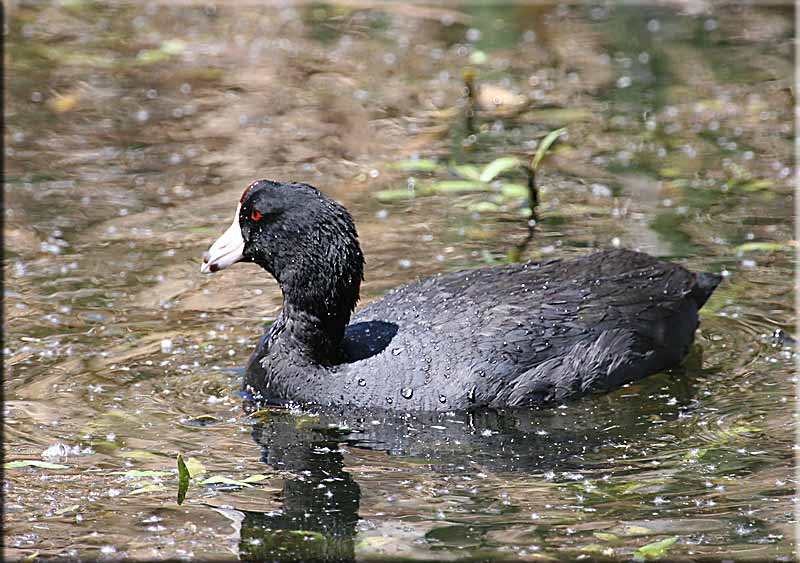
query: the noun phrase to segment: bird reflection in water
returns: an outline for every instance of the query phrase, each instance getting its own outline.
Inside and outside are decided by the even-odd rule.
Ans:
[[[550,470],[572,471],[603,468],[605,446],[636,440],[651,429],[653,416],[664,422],[677,419],[679,413],[693,405],[691,381],[679,374],[652,377],[642,386],[584,400],[563,409],[531,409],[496,411],[437,413],[407,413],[366,411],[341,408],[316,410],[312,418],[283,410],[273,411],[268,420],[253,424],[252,437],[261,448],[262,461],[273,469],[292,473],[294,477],[286,479],[282,493],[283,509],[264,513],[245,511],[241,529],[240,554],[242,560],[354,562],[361,487],[346,469],[342,446],[383,451],[392,456],[410,456],[428,459],[431,471],[442,474],[462,472],[465,466],[479,465],[495,472],[524,471],[537,474]],[[655,393],[675,398],[669,401],[651,400]],[[638,393],[638,398],[622,398]]]

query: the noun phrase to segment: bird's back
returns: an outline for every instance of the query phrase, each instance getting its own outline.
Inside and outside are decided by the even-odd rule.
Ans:
[[[676,365],[689,349],[697,324],[697,312],[719,281],[717,277],[692,273],[675,264],[663,262],[645,254],[614,249],[577,259],[511,265],[456,272],[425,279],[394,290],[356,313],[346,333],[345,348],[351,352],[351,361],[336,367],[338,377],[348,381],[347,399],[356,404],[434,410],[488,406],[532,405],[564,400],[598,389],[606,389]]]

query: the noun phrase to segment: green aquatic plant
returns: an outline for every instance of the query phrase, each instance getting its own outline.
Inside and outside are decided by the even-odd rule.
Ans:
[[[635,560],[646,560],[659,559],[665,556],[668,550],[678,541],[678,537],[674,536],[655,542],[646,545],[641,547],[635,552],[634,557]]]
[[[15,460],[4,463],[4,469],[15,469],[25,467],[34,467],[44,469],[67,469],[70,467],[66,465],[52,463],[38,460]]]
[[[376,192],[375,197],[380,201],[387,203],[435,194],[498,193],[501,199],[523,199],[528,198],[531,210],[538,204],[538,194],[535,175],[542,161],[558,138],[566,133],[566,128],[560,128],[548,133],[542,140],[528,164],[518,156],[500,156],[482,167],[471,163],[445,165],[429,159],[413,159],[394,162],[388,166],[392,169],[407,172],[419,172],[435,176],[445,173],[450,173],[451,179],[422,182],[414,181],[409,183],[409,188],[383,190]],[[528,180],[527,185],[499,180],[502,176],[521,171],[526,171]],[[491,202],[481,202],[470,207],[476,211],[492,211],[500,209],[498,204]]]
[[[538,188],[536,180],[536,174],[543,159],[547,154],[552,145],[563,135],[567,132],[566,128],[559,128],[548,133],[539,145],[536,152],[532,158],[530,164],[526,169],[528,177],[528,189],[529,203],[531,210],[531,214],[535,219],[535,210],[538,205]]]
[[[177,504],[181,505],[185,498],[186,493],[188,489],[190,480],[190,473],[187,466],[184,461],[182,455],[178,454],[177,458],[178,480]]]
[[[190,483],[193,480],[200,475],[207,472],[205,466],[196,458],[190,457],[185,460],[180,453],[177,458],[178,481],[177,502],[180,506],[185,499]],[[254,474],[248,476],[243,479],[236,479],[219,475],[213,475],[200,481],[195,481],[196,484],[205,486],[214,485],[220,485],[239,488],[252,488],[255,484],[269,479],[269,475],[259,474]]]

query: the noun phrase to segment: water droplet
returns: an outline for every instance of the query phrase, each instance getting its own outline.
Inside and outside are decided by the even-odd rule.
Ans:
[[[391,350],[392,355],[397,356],[403,352],[404,348],[395,348]]]
[[[445,403],[447,400],[446,396],[442,394],[440,394],[439,397],[439,402],[441,403]]]
[[[413,395],[413,389],[408,387],[401,389],[401,395],[406,399],[411,399]]]
[[[366,386],[366,380],[362,378],[359,378],[357,382],[359,386],[363,387]]]
[[[393,402],[393,398],[389,397],[386,397],[386,401],[388,404],[392,404]]]

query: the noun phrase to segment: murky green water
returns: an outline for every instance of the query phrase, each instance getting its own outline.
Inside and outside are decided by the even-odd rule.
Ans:
[[[5,557],[75,559],[460,559],[545,560],[658,558],[693,560],[788,560],[794,558],[794,349],[786,335],[793,334],[793,6],[754,7],[692,3],[657,6],[539,5],[363,8],[322,3],[278,7],[131,5],[109,6],[70,1],[54,7],[21,2],[7,8],[6,40],[4,421],[6,461],[41,460],[61,467],[6,467],[4,479]],[[237,394],[240,367],[281,302],[275,283],[250,264],[202,278],[199,257],[226,224],[242,188],[256,178],[308,181],[343,201],[355,214],[367,260],[366,300],[420,275],[502,261],[526,238],[525,203],[507,185],[525,181],[511,173],[481,193],[424,195],[426,185],[458,177],[446,171],[399,171],[391,163],[414,158],[481,166],[500,156],[529,156],[545,133],[563,125],[569,131],[544,164],[539,225],[520,257],[573,256],[618,244],[678,260],[694,269],[725,272],[726,280],[703,311],[697,349],[682,369],[553,410],[391,418],[383,413],[274,413],[257,421],[243,416]],[[182,505],[176,504],[178,453],[203,464]],[[464,71],[475,73],[475,117],[465,118]],[[419,197],[386,201],[375,194],[409,187]],[[246,485],[200,484],[206,477],[251,478]]]

